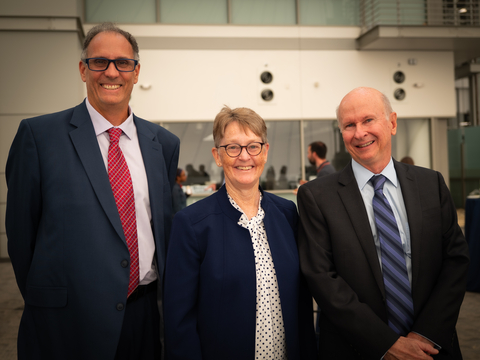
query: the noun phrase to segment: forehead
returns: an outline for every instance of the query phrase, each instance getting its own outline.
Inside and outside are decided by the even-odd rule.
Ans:
[[[248,126],[243,127],[236,121],[229,123],[226,127],[224,133],[224,137],[225,139],[229,139],[246,138],[244,137],[253,138],[259,138],[252,131]]]
[[[361,121],[367,118],[376,117],[382,117],[384,114],[384,105],[382,100],[377,96],[364,96],[359,95],[355,96],[352,96],[343,100],[340,109],[340,118],[341,122],[352,121]]]
[[[126,58],[133,58],[133,50],[131,45],[128,41],[123,35],[113,32],[101,32],[93,38],[88,46],[88,57],[94,57],[119,58],[123,57]]]

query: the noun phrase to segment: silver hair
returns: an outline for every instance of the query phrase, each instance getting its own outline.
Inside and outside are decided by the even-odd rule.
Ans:
[[[97,25],[91,29],[87,34],[84,41],[83,46],[81,57],[81,60],[85,60],[88,56],[87,54],[89,45],[93,38],[100,33],[105,32],[111,32],[119,34],[125,37],[128,41],[131,44],[135,60],[139,60],[139,48],[136,40],[133,35],[126,31],[121,29],[111,22],[104,22],[104,23]]]

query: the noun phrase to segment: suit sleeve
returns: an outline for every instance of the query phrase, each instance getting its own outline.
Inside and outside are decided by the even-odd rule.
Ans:
[[[469,260],[468,245],[458,224],[456,209],[448,189],[441,174],[437,172],[438,187],[439,191],[441,220],[435,224],[424,224],[424,226],[441,226],[442,255],[441,268],[438,277],[426,303],[417,315],[412,330],[439,344],[444,349],[449,349],[455,334],[455,327],[466,288],[466,277]]]
[[[333,225],[342,226],[340,223],[334,224],[327,223],[323,213],[316,201],[314,196],[308,187],[302,185],[298,192],[298,204],[300,216],[299,239],[299,250],[301,269],[304,274],[311,292],[321,309],[323,313],[341,334],[352,346],[366,358],[371,359],[380,359],[399,337],[385,322],[380,319],[368,305],[360,301],[356,293],[342,277],[338,274],[334,261],[332,238],[328,227]],[[332,203],[325,205],[331,207]]]
[[[20,125],[11,147],[6,166],[6,180],[8,189],[6,215],[6,230],[8,241],[8,251],[14,270],[18,286],[24,298],[27,279],[35,248],[35,244],[41,213],[41,188],[39,159],[34,137],[27,121],[23,120]]]
[[[167,258],[165,276],[164,307],[166,351],[168,360],[185,359],[202,359],[199,335],[197,331],[198,313],[198,297],[201,256],[199,251],[195,232],[184,212],[180,212],[175,215]]]

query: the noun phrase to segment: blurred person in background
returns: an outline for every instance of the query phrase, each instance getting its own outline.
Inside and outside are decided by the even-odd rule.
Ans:
[[[173,215],[174,215],[181,210],[187,206],[186,204],[187,194],[183,191],[182,186],[182,182],[183,183],[187,180],[187,176],[185,170],[178,168],[176,174],[176,180],[172,191],[173,211]]]

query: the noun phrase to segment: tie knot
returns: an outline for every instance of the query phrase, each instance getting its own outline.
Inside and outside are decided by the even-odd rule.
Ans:
[[[120,137],[122,133],[122,130],[119,128],[111,128],[107,130],[109,131],[108,132],[110,137],[110,142],[113,143],[118,143]]]
[[[385,176],[381,175],[374,175],[370,180],[373,186],[375,191],[379,190],[383,190],[383,187],[386,180]]]

